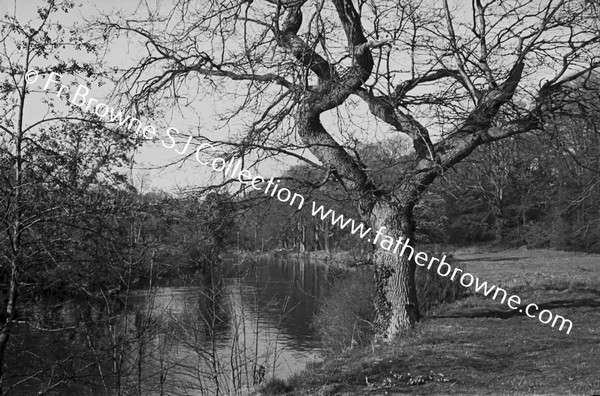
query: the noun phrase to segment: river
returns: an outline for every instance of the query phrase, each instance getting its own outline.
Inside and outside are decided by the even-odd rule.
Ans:
[[[63,301],[45,299],[33,307],[28,318],[16,327],[10,344],[4,389],[12,385],[9,394],[18,396],[39,394],[55,395],[214,395],[245,394],[255,384],[273,377],[285,378],[303,369],[307,362],[318,360],[322,347],[321,341],[311,325],[311,321],[329,287],[327,266],[310,261],[278,258],[263,259],[251,264],[242,264],[239,271],[230,271],[238,266],[239,259],[224,258],[226,273],[239,273],[235,276],[226,276],[218,286],[166,286],[132,291],[118,301],[107,299],[103,305],[75,300]]]

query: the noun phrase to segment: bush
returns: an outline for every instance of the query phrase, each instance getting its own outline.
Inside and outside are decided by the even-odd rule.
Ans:
[[[353,272],[347,272],[337,279],[313,322],[327,349],[333,352],[337,352],[347,349],[368,344],[373,338],[375,314],[374,306],[375,286],[373,272],[371,268]],[[437,274],[437,265],[433,265],[430,270],[417,266],[416,281],[420,310],[422,316],[438,305],[455,301],[465,295],[466,289],[457,281],[452,281],[447,277],[442,277]],[[453,268],[457,266],[456,260],[450,255],[446,255],[446,260]],[[442,258],[443,254],[432,253],[428,257]]]
[[[285,382],[287,381],[277,378],[272,378],[262,385],[260,386],[259,395],[264,396],[275,396],[284,395],[288,392],[292,390],[290,386]]]
[[[530,222],[530,223],[520,227],[514,232],[524,235],[524,237],[527,247],[532,248],[547,248],[552,247],[552,225],[545,222]]]
[[[352,272],[347,272],[336,280],[329,294],[323,303],[319,312],[314,319],[313,324],[328,350],[333,351],[338,351],[358,345],[365,345],[372,339],[373,333],[374,307],[375,284],[372,271],[364,269]]]

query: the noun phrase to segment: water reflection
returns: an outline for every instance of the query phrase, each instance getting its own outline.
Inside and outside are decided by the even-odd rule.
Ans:
[[[7,384],[13,386],[10,395],[54,394],[101,395],[178,395],[242,394],[255,383],[271,376],[285,377],[303,368],[307,361],[317,358],[321,347],[320,340],[311,327],[311,320],[327,290],[327,267],[312,262],[278,259],[243,262],[225,259],[225,279],[196,287],[165,286],[149,290],[138,290],[121,297],[127,309],[121,309],[114,300],[94,301],[62,301],[48,299],[34,306],[28,314],[28,322],[16,326],[7,361]]]

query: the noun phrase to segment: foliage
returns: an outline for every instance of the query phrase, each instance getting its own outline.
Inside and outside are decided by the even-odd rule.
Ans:
[[[269,379],[265,384],[260,386],[259,395],[262,396],[278,396],[287,394],[291,389],[291,387],[287,385],[286,381],[278,378]]]
[[[321,337],[326,348],[333,351],[339,351],[361,345],[365,345],[373,340],[374,305],[375,285],[372,271],[362,270],[347,274],[335,282],[328,296],[323,303],[318,314],[314,320],[314,326]]]

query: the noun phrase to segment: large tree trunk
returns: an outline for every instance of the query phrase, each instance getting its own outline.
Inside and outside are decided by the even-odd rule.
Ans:
[[[393,238],[395,242],[389,250],[381,247],[383,237],[379,237],[373,259],[375,268],[376,291],[377,293],[375,301],[377,316],[376,331],[386,340],[392,340],[404,330],[410,327],[419,320],[419,309],[415,281],[415,269],[414,254],[410,255],[411,249],[407,246],[402,256],[401,252],[407,240],[409,240],[409,245],[413,245],[414,228],[413,205],[392,204],[388,202],[379,202],[374,207],[371,218],[374,233],[383,226],[385,235]],[[399,248],[395,249],[398,238],[402,238]]]

